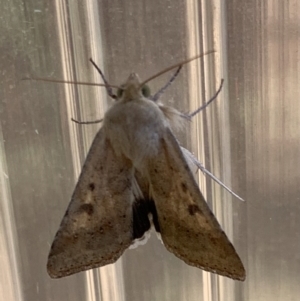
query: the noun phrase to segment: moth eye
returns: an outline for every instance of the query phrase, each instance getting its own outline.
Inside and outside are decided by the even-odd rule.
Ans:
[[[117,97],[120,98],[122,97],[124,89],[123,88],[119,88],[117,91]]]
[[[142,95],[147,98],[150,97],[151,92],[149,86],[145,85],[144,85],[141,90],[142,91]]]

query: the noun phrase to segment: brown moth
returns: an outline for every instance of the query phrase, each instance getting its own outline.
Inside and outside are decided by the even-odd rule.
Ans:
[[[245,280],[245,270],[241,261],[234,248],[211,211],[199,189],[190,168],[195,163],[191,154],[179,145],[171,129],[182,123],[183,114],[174,109],[158,103],[149,98],[149,91],[145,84],[148,80],[141,83],[136,74],[131,74],[124,85],[119,88],[117,100],[104,116],[102,125],[91,146],[70,203],[53,242],[46,267],[51,278],[58,278],[113,263],[121,256],[126,249],[144,238],[146,232],[154,225],[156,231],[160,233],[163,243],[167,249],[188,264],[202,269],[238,280]],[[170,70],[192,60],[190,59],[167,69]]]

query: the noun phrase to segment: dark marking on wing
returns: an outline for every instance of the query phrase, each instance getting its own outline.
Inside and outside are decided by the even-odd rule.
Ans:
[[[190,215],[195,215],[198,211],[198,213],[201,212],[199,208],[196,204],[190,204],[188,207],[188,211]]]
[[[84,204],[80,206],[79,210],[85,212],[89,215],[92,215],[94,212],[94,208],[92,204]]]
[[[89,185],[89,189],[92,191],[94,191],[95,188],[95,184],[94,183],[90,183]]]
[[[187,191],[187,187],[186,183],[182,182],[181,184],[182,190],[185,194]]]
[[[151,225],[149,218],[149,213],[153,214],[152,215],[152,220],[156,231],[160,233],[160,228],[158,220],[158,217],[154,201],[150,200],[140,199],[141,200],[136,200],[133,204],[133,216],[132,231],[133,239],[137,239],[143,237],[144,233],[148,231],[150,229]]]

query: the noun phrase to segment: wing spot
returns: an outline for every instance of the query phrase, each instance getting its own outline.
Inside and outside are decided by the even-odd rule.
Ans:
[[[94,191],[95,188],[95,184],[94,183],[90,183],[89,186],[89,190]]]
[[[187,187],[186,183],[182,182],[181,185],[181,187],[184,193],[188,192],[187,191]]]
[[[197,213],[201,212],[199,208],[196,204],[190,204],[188,207],[188,211],[190,215],[195,215]]]
[[[92,204],[84,204],[80,206],[80,211],[86,212],[88,215],[92,215],[94,212],[94,208]]]

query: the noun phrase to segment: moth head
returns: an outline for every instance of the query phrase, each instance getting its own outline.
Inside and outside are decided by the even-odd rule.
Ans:
[[[130,101],[130,100],[139,98],[144,97],[148,98],[150,95],[150,88],[146,85],[142,85],[141,87],[141,82],[139,76],[135,73],[131,73],[127,80],[125,84],[121,85],[118,90],[117,93],[117,98]]]

